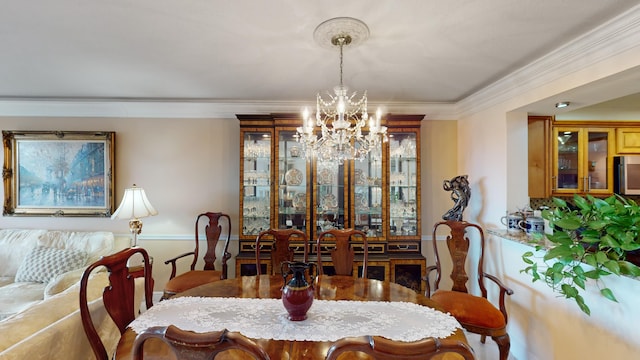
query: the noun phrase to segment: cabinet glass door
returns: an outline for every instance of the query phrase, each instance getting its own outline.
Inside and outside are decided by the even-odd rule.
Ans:
[[[555,172],[556,176],[554,180],[555,190],[568,190],[575,191],[579,190],[580,183],[579,175],[580,162],[579,153],[580,149],[579,134],[579,130],[556,130],[556,148],[557,160],[555,166]]]
[[[353,161],[352,186],[354,190],[351,195],[353,204],[352,209],[354,216],[354,227],[358,230],[364,231],[369,239],[383,236],[384,232],[382,217],[383,210],[383,183],[382,145],[380,144],[377,148],[371,151],[363,161]]]
[[[390,213],[389,230],[390,236],[416,236],[418,229],[417,179],[417,162],[416,133],[391,133],[389,137],[389,210]]]
[[[324,231],[336,228],[341,229],[345,228],[345,167],[344,163],[330,162],[316,162],[316,174],[314,184],[315,189],[314,196],[316,227],[317,234]]]
[[[271,132],[252,132],[248,131],[243,133],[243,142],[242,146],[243,152],[241,173],[242,171],[242,193],[241,202],[242,216],[240,216],[242,236],[257,235],[260,231],[270,229],[271,219],[271,140],[272,136]]]
[[[299,144],[294,136],[296,131],[277,131],[278,142],[277,145],[278,158],[277,215],[277,227],[280,229],[292,228],[300,230],[308,234],[307,230],[308,216],[307,218],[309,201],[308,190],[309,177],[306,159]]]
[[[608,176],[610,171],[608,157],[609,159],[608,147],[609,149],[609,132],[600,132],[590,131],[588,134],[587,168],[586,185],[587,192],[594,190],[609,189]]]

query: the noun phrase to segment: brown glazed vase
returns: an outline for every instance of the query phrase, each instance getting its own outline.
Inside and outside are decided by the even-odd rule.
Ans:
[[[282,275],[284,280],[284,284],[282,290],[282,298],[283,304],[289,315],[288,318],[293,321],[300,321],[307,319],[307,312],[313,303],[314,295],[314,289],[313,284],[318,271],[315,263],[295,262],[286,261],[281,264]],[[310,284],[307,280],[307,272],[311,282]]]

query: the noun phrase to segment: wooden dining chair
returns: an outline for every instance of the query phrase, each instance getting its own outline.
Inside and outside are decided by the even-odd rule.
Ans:
[[[426,277],[424,278],[426,287],[425,295],[439,304],[443,310],[450,313],[467,331],[481,335],[481,343],[485,342],[486,336],[490,336],[497,344],[499,348],[499,359],[504,360],[508,358],[510,346],[510,339],[506,329],[508,318],[505,302],[505,295],[513,295],[513,290],[507,287],[495,276],[488,274],[484,271],[484,252],[485,242],[483,230],[480,226],[464,221],[447,220],[436,223],[433,229],[432,238],[436,264],[426,268]],[[454,281],[451,290],[445,290],[439,289],[442,272],[442,263],[437,245],[437,231],[441,227],[449,230],[446,241],[453,265],[450,277]],[[498,299],[498,307],[494,306],[487,298],[487,289],[485,285],[485,278],[493,281],[499,290]],[[469,293],[468,286],[472,286],[466,268],[475,265],[477,270],[477,286],[480,292],[480,296]],[[479,254],[475,256],[468,256],[469,250],[472,244],[479,246]],[[435,270],[436,274],[432,295],[429,275]],[[474,228],[479,236],[469,237],[467,231]]]
[[[128,265],[129,259],[139,254],[143,257],[144,277],[144,296],[146,308],[151,308],[153,304],[153,294],[151,268],[148,255],[145,249],[138,247],[125,249],[112,255],[103,257],[86,268],[80,281],[79,307],[83,328],[97,360],[108,360],[109,356],[104,344],[95,328],[87,299],[87,287],[91,274],[96,268],[105,267],[108,272],[109,285],[103,289],[103,305],[119,330],[120,334],[124,333],[127,327],[138,315],[136,310],[140,305],[136,304],[135,289],[135,276],[131,276]]]
[[[272,245],[270,255],[270,259],[271,275],[277,275],[281,274],[281,263],[285,261],[294,261],[295,250],[290,247],[290,243],[292,239],[302,240],[304,248],[303,253],[303,261],[308,262],[308,239],[306,235],[303,231],[295,229],[269,229],[260,232],[256,239],[255,248],[256,269],[258,275],[262,275],[261,262],[261,255],[264,241],[272,241]]]
[[[342,353],[349,352],[361,352],[371,356],[377,360],[424,360],[431,359],[437,356],[440,360],[443,354],[453,353],[461,355],[464,360],[474,360],[475,356],[473,351],[468,345],[456,340],[442,340],[435,338],[428,338],[413,342],[393,341],[383,337],[377,336],[363,336],[359,337],[354,337],[344,338],[334,342],[328,351],[325,360],[337,360]]]
[[[318,237],[317,242],[317,263],[319,275],[324,273],[322,258],[324,253],[329,252],[334,269],[336,275],[345,275],[349,276],[353,275],[353,271],[355,255],[354,244],[357,240],[355,239],[361,239],[363,248],[363,261],[361,277],[367,279],[368,247],[367,236],[363,231],[352,229],[333,229],[322,232]],[[327,247],[323,243],[332,242],[336,245],[329,250],[323,250]]]
[[[211,282],[227,278],[228,267],[227,262],[230,259],[231,255],[228,251],[231,229],[231,221],[229,215],[219,212],[208,212],[197,215],[195,225],[195,247],[194,251],[188,252],[175,257],[166,261],[165,264],[171,264],[172,269],[169,280],[165,286],[162,299],[167,299],[180,292]],[[205,229],[206,241],[207,247],[203,257],[204,263],[203,270],[196,270],[196,265],[199,259],[200,251],[199,223],[201,219],[209,219]],[[221,260],[221,270],[216,270],[215,263],[217,258],[216,253],[217,245],[221,237],[223,230],[221,219],[226,223],[226,234],[223,235],[224,243]],[[177,276],[177,261],[183,258],[191,258],[190,270]]]
[[[233,349],[238,349],[251,355],[258,360],[270,360],[269,355],[259,346],[255,342],[239,333],[231,332],[226,330],[201,333],[183,330],[173,325],[163,327],[152,327],[148,328],[137,336],[133,344],[133,360],[144,360],[144,344],[148,339],[156,338],[168,345],[177,359],[202,360],[207,360],[214,359],[218,353]]]

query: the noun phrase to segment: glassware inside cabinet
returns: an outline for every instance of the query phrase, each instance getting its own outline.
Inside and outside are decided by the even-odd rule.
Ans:
[[[336,228],[343,229],[345,224],[344,214],[345,194],[344,171],[344,163],[338,164],[334,162],[318,162],[316,165],[315,197],[316,213],[316,229],[317,233]]]
[[[260,231],[265,230],[270,228],[271,218],[271,193],[271,132],[245,132],[243,138],[243,162],[242,175],[243,179],[242,188],[243,193],[242,214],[242,235],[257,235]]]
[[[382,236],[384,230],[382,222],[383,215],[382,210],[383,193],[382,188],[382,171],[381,144],[378,148],[369,153],[366,159],[362,161],[354,161],[353,179],[352,182],[354,191],[353,195],[354,227],[365,232],[369,238]]]
[[[570,189],[577,190],[579,187],[579,166],[580,166],[578,153],[579,153],[579,131],[563,131],[558,133],[557,140],[557,168],[556,170],[557,176],[555,188],[560,189]]]
[[[308,195],[307,197],[308,181],[307,162],[299,144],[295,139],[296,131],[279,131],[278,133],[278,195],[277,206],[278,222],[277,226],[281,229],[290,228],[301,230],[307,232]]]
[[[390,171],[389,178],[389,211],[390,213],[389,232],[391,236],[413,236],[417,235],[418,208],[417,207],[417,166],[416,133],[394,133],[389,135],[389,167]]]
[[[587,191],[594,189],[606,189],[610,186],[607,181],[607,176],[610,172],[608,168],[608,142],[609,140],[607,132],[602,132],[594,131],[588,133],[588,157],[587,159],[588,175],[586,176],[588,180],[587,185]]]

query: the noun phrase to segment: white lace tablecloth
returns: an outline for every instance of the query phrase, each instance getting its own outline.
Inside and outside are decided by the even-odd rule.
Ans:
[[[227,298],[205,297],[182,297],[162,301],[139,316],[130,326],[135,332],[139,333],[149,327],[174,325],[184,330],[199,332],[215,331],[224,329],[239,332],[250,338],[296,341],[334,341],[344,337],[370,335],[376,335],[399,341],[415,341],[428,337],[444,338],[452,334],[460,325],[452,316],[425,306],[406,302],[340,301],[315,300],[307,315],[308,319],[301,321],[289,321],[281,299]]]

